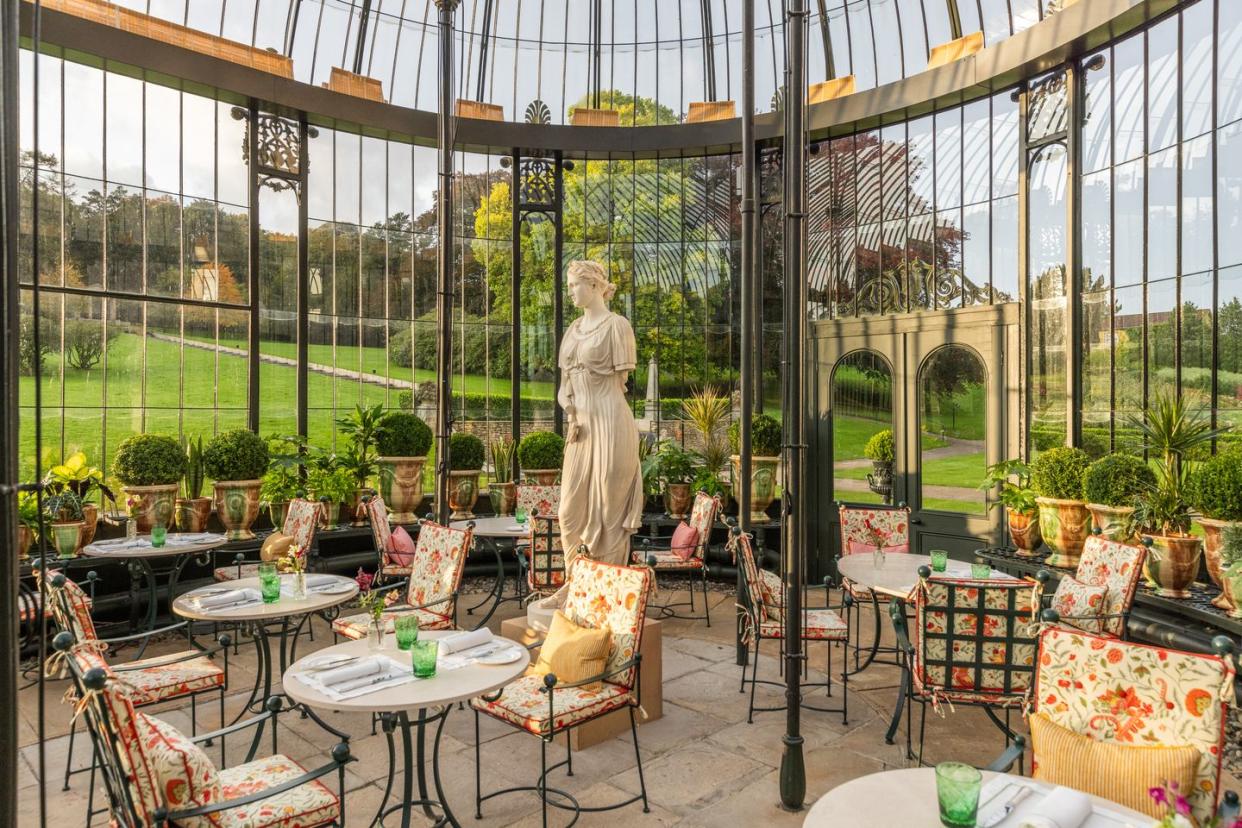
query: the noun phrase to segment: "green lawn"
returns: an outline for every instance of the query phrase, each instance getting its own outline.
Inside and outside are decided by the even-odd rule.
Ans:
[[[865,456],[863,450],[867,442],[874,434],[891,426],[890,422],[865,418],[848,416],[835,416],[833,422],[834,461],[843,461],[861,459]],[[934,435],[923,433],[921,442],[922,448],[926,450],[941,447],[948,444]],[[865,472],[857,479],[865,479]]]
[[[942,395],[933,401],[932,412],[923,411],[922,427],[925,432],[966,440],[983,440],[985,435],[986,400],[984,387],[981,383],[967,386],[956,394]]]

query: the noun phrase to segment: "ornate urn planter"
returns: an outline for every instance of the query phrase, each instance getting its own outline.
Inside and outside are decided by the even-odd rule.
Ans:
[[[423,489],[422,478],[426,457],[404,457],[382,456],[377,460],[388,472],[380,475],[380,493],[385,503],[392,511],[391,518],[393,522],[407,524],[415,522],[417,518],[416,511],[421,504],[423,497]]]
[[[1201,538],[1190,536],[1143,535],[1143,542],[1149,546],[1144,567],[1147,578],[1156,585],[1158,596],[1183,599],[1191,597],[1189,588],[1198,573],[1202,548]]]
[[[1027,556],[1032,556],[1036,554],[1035,550],[1040,546],[1042,539],[1038,511],[1026,513],[1006,509],[1007,521],[1011,539],[1018,555]]]
[[[551,486],[556,484],[561,473],[561,469],[524,469],[523,474],[527,477],[528,481],[540,486]]]
[[[1111,506],[1100,504],[1088,503],[1087,508],[1091,515],[1094,525],[1105,539],[1125,543],[1135,543],[1135,536],[1127,530],[1128,521],[1134,511],[1134,507],[1116,506]]]
[[[1035,499],[1039,507],[1039,526],[1043,541],[1054,553],[1045,562],[1051,566],[1073,568],[1077,566],[1089,528],[1090,517],[1084,501],[1039,497]]]
[[[780,457],[751,456],[751,479],[749,511],[751,522],[766,522],[770,519],[766,511],[775,498],[777,472],[780,461]],[[734,481],[741,479],[740,456],[734,454],[731,458],[733,467]],[[735,492],[740,498],[740,486],[735,486]],[[739,510],[748,506],[739,502]]]
[[[235,481],[219,481],[215,483],[214,496],[215,508],[221,522],[225,527],[228,540],[247,540],[256,537],[251,528],[259,513],[259,495],[261,479]]]
[[[361,487],[354,490],[348,501],[344,505],[348,512],[349,525],[355,527],[369,526],[369,518],[363,505],[363,498],[375,495],[374,490],[366,487]]]
[[[493,506],[498,516],[508,516],[515,514],[516,502],[516,483],[510,482],[493,482],[489,484],[492,494]]]
[[[665,512],[671,519],[683,519],[687,516],[693,500],[693,496],[690,483],[666,483],[664,489]]]
[[[29,559],[29,551],[34,539],[34,533],[30,528],[23,524],[19,524],[17,535],[17,546],[18,558],[23,561]]]
[[[451,520],[469,520],[475,517],[473,509],[478,499],[480,470],[475,470],[450,471],[449,505],[452,510]]]
[[[274,529],[279,530],[283,527],[284,521],[288,508],[288,501],[277,501],[267,503],[269,518]]]
[[[97,505],[93,503],[82,503],[84,521],[82,546],[86,546],[92,542],[95,536],[97,528],[99,511]]]
[[[1223,591],[1211,602],[1218,608],[1239,612],[1242,608],[1238,602],[1242,598],[1223,575],[1221,551],[1222,543],[1222,529],[1238,524],[1228,521],[1222,521],[1203,517],[1198,521],[1204,532],[1203,552],[1210,577]]]
[[[176,520],[176,526],[180,532],[196,533],[205,531],[212,511],[212,499],[204,497],[191,499],[177,498],[175,502]]]
[[[51,527],[52,543],[60,559],[69,559],[76,558],[83,544],[85,521],[80,521],[52,523]]]
[[[139,502],[137,514],[137,529],[140,534],[150,533],[152,526],[158,523],[166,527],[173,525],[175,513],[175,502],[179,487],[178,483],[160,485],[125,487],[123,491],[127,497],[133,498]]]

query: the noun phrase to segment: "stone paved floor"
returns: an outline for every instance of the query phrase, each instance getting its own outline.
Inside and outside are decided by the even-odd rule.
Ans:
[[[640,804],[602,815],[584,814],[579,825],[640,824],[702,826],[743,825],[800,825],[803,816],[779,808],[778,779],[785,722],[784,713],[757,713],[753,725],[746,722],[746,697],[738,693],[739,669],[734,662],[733,596],[713,593],[713,626],[678,619],[664,622],[664,717],[638,729],[651,812],[643,815]],[[807,783],[807,804],[845,780],[876,771],[907,766],[902,746],[885,746],[883,736],[892,707],[898,675],[896,668],[875,665],[850,681],[848,724],[837,714],[804,712],[802,719]],[[540,825],[539,801],[532,793],[511,794],[485,803],[483,821],[474,820],[473,715],[456,709],[449,716],[441,749],[443,778],[447,797],[463,825]],[[634,751],[628,734],[575,753],[572,779],[557,770],[551,778],[589,807],[622,799],[639,791]],[[88,775],[75,775],[69,791],[61,792],[70,709],[59,701],[66,683],[49,679],[44,695],[46,740],[43,759],[50,782],[47,789],[48,825],[84,825]],[[354,761],[346,775],[348,825],[367,825],[382,798],[388,750],[383,735],[371,736],[368,717],[333,715],[327,720],[350,735]],[[951,759],[984,765],[1004,748],[1002,736],[977,709],[961,708],[941,716],[928,712],[925,762]],[[531,784],[538,774],[539,742],[534,736],[482,717],[482,773],[485,789]],[[22,825],[36,825],[39,812],[39,701],[36,687],[19,693],[21,744],[19,818]],[[289,714],[280,718],[279,750],[308,766],[324,764],[335,739],[309,720]],[[226,714],[231,720],[245,700],[254,678],[254,649],[244,642],[240,655],[230,659],[232,693],[226,698]],[[189,709],[174,704],[152,711],[189,732]],[[828,651],[820,644],[810,650],[810,681],[822,681]],[[775,642],[765,642],[759,677],[778,678]],[[315,642],[302,641],[299,656],[332,643],[326,625],[317,620]],[[198,719],[201,730],[218,726],[216,702],[199,704]],[[758,702],[772,706],[782,703],[781,689],[760,687]],[[488,624],[496,632],[502,619],[520,614],[515,603],[506,603]],[[239,738],[228,742],[228,762],[238,762],[244,748]],[[75,765],[87,760],[87,743],[80,737],[75,744]],[[565,825],[567,815],[553,811],[549,824]],[[685,595],[665,590],[658,600],[677,600]],[[1226,778],[1226,787],[1242,789],[1237,780]],[[219,762],[219,747],[208,753]],[[476,602],[465,595],[462,607]],[[833,652],[839,671],[841,652]],[[838,689],[829,707],[839,703]]]

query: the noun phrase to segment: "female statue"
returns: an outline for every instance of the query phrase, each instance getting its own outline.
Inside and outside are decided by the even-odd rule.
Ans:
[[[561,479],[562,491],[559,513],[562,542],[568,556],[583,543],[593,559],[618,564],[628,564],[631,536],[641,525],[643,490],[639,459],[637,426],[624,394],[627,377],[636,365],[636,341],[630,322],[607,308],[615,289],[602,266],[592,261],[573,261],[568,266],[568,286],[573,305],[584,312],[566,330],[558,359],[563,376],[557,398],[566,418],[566,448]]]

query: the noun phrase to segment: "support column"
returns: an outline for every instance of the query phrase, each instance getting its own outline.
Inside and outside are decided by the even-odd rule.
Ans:
[[[453,230],[453,131],[451,117],[453,102],[453,16],[460,0],[436,0],[439,16],[439,101],[437,125],[439,198],[438,203],[438,248],[436,305],[437,317],[437,338],[436,511],[437,521],[445,525],[448,521],[449,510],[448,503],[450,459],[451,361],[451,331],[452,327],[454,247]]]
[[[521,366],[520,352],[521,334],[521,223],[522,157],[519,149],[515,149],[512,156],[511,203],[511,309],[510,314],[511,330],[510,353],[511,387],[511,437],[516,443],[521,437],[521,419],[520,402],[521,380],[520,374]],[[515,451],[514,457],[513,478],[516,482],[521,479]]]
[[[755,184],[754,91],[755,83],[754,0],[743,0],[742,104],[741,123],[742,142],[740,219],[741,223],[740,300],[740,395],[738,499],[738,522],[743,533],[751,532],[750,507],[752,483],[751,479],[752,453],[751,442],[754,399],[755,293]],[[748,656],[747,649],[742,640],[742,628],[739,622],[736,644],[737,664],[746,665]],[[744,594],[744,575],[740,565],[737,569],[737,596]]]
[[[785,625],[786,731],[779,775],[782,808],[793,811],[802,809],[806,790],[803,739],[800,733],[801,674],[805,658],[802,637],[805,524],[804,458],[806,451],[804,429],[805,370],[803,352],[806,330],[805,225],[805,101],[807,85],[805,59],[806,0],[789,0],[786,19],[787,53],[784,146],[784,245],[785,255],[783,347],[785,357],[783,375],[784,394],[783,409],[785,442],[782,505],[782,558],[786,608]]]

